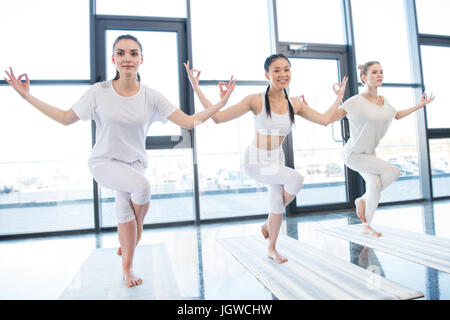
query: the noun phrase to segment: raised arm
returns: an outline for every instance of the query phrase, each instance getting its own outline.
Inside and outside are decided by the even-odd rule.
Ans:
[[[50,118],[66,126],[71,124],[79,120],[78,116],[75,113],[72,109],[65,111],[50,105],[38,99],[31,95],[30,90],[30,82],[27,74],[23,74],[16,78],[13,71],[10,66],[10,72],[5,71],[8,77],[3,79],[16,90],[21,96],[25,100],[32,105],[41,112]],[[21,81],[23,77],[26,81]]]
[[[234,89],[236,84],[236,81],[232,76],[229,83],[221,82],[219,84],[220,92],[220,96],[221,100],[217,104],[213,105],[203,94],[200,89],[202,96],[203,103],[208,104],[204,111],[199,112],[192,115],[186,115],[183,111],[179,110],[176,111],[169,116],[167,119],[182,127],[189,130],[193,128],[207,120],[223,107],[225,106],[230,96]],[[192,76],[194,70],[189,70],[189,61],[185,66],[188,73],[189,78],[191,82],[196,80]],[[198,88],[198,75],[197,78],[197,86]]]
[[[345,75],[342,84],[336,82],[333,86],[333,89],[337,97],[335,101],[328,110],[324,113],[318,112],[310,107],[304,100],[302,101],[299,99],[295,100],[298,107],[296,109],[296,114],[312,122],[320,124],[326,126],[331,123],[345,116],[345,111],[342,109],[338,109],[341,103],[344,96],[345,90],[348,79]]]
[[[426,105],[431,102],[435,99],[435,97],[432,93],[429,99],[426,93],[424,93],[419,104],[416,106],[399,111],[396,113],[395,118],[397,120],[399,120],[414,112],[419,109],[424,107]]]
[[[238,103],[234,105],[229,107],[225,110],[219,111],[213,114],[212,118],[215,123],[219,123],[229,121],[239,117],[249,111],[253,109],[253,96],[248,96],[242,100]],[[193,69],[191,70],[189,66],[189,61],[184,64],[188,75],[189,79],[194,91],[199,99],[203,107],[207,110],[214,106],[205,95],[200,88],[199,83],[200,71]],[[219,82],[219,85],[221,98],[223,98],[227,91],[222,88],[227,84],[223,82]]]

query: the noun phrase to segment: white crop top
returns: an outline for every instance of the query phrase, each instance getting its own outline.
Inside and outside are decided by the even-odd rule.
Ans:
[[[262,108],[260,113],[254,116],[254,125],[257,132],[264,135],[271,136],[281,136],[285,137],[291,132],[292,128],[292,123],[289,115],[289,111],[283,114],[279,114],[272,111],[270,118],[267,114],[265,104],[265,93],[261,93],[262,103]]]

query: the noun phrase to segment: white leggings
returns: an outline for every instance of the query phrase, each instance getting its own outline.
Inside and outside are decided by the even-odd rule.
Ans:
[[[303,185],[304,177],[294,169],[285,166],[285,160],[283,151],[281,147],[274,150],[265,150],[257,148],[253,145],[249,145],[246,150],[244,158],[244,169],[247,175],[252,179],[258,182],[263,183],[268,185],[270,212],[277,214],[283,214],[284,209],[283,190],[292,195],[296,195],[300,190]]]
[[[96,161],[89,164],[89,168],[92,175],[99,185],[106,188],[114,190],[115,198],[115,207],[118,223],[125,223],[135,219],[134,211],[131,202],[132,201],[136,204],[141,205],[150,201],[150,183],[144,175],[145,171],[145,167],[141,161],[137,161],[130,163],[112,159],[113,160],[106,160]]]
[[[365,216],[368,225],[370,225],[379,203],[381,191],[395,181],[396,181],[400,174],[400,169],[391,163],[378,158],[374,155],[370,154],[351,154],[348,159],[346,165],[353,170],[358,172],[362,176],[365,181],[366,187],[366,192],[362,197],[365,201],[366,205]]]

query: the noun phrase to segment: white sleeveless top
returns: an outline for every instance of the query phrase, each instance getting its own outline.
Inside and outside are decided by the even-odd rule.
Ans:
[[[271,118],[267,115],[265,103],[265,93],[261,93],[262,103],[262,108],[260,113],[254,116],[254,125],[257,132],[264,135],[271,136],[281,136],[285,137],[291,132],[292,128],[292,123],[289,115],[289,111],[283,114],[279,114],[272,111],[271,114]]]

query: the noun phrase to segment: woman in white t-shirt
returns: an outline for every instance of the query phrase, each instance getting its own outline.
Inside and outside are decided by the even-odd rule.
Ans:
[[[69,125],[79,120],[94,120],[96,125],[96,141],[88,162],[89,168],[95,180],[102,186],[115,191],[116,209],[120,247],[117,252],[122,258],[124,282],[129,287],[142,284],[142,279],[133,273],[132,264],[135,248],[142,234],[143,222],[150,205],[150,184],[144,175],[148,163],[145,144],[147,131],[152,122],[157,121],[165,122],[169,120],[179,126],[189,130],[208,119],[225,105],[235,86],[235,80],[231,79],[230,83],[219,83],[221,101],[212,108],[192,115],[187,115],[167,100],[161,93],[142,84],[138,72],[139,66],[143,63],[142,46],[136,38],[130,35],[122,35],[117,38],[113,45],[112,61],[117,71],[116,77],[112,80],[93,84],[73,107],[65,111],[39,100],[30,94],[30,85],[27,73],[16,77],[11,67],[5,79],[25,100],[47,116],[64,125]]]
[[[361,197],[355,200],[356,212],[358,217],[363,221],[362,232],[379,238],[382,234],[375,231],[370,225],[379,203],[380,192],[396,180],[400,174],[399,168],[392,164],[376,157],[375,150],[380,140],[382,139],[394,118],[398,120],[423,107],[434,100],[434,96],[427,97],[427,93],[423,94],[419,105],[400,111],[395,110],[385,97],[378,95],[378,87],[382,85],[383,79],[383,69],[378,61],[370,61],[363,65],[359,65],[361,81],[366,85],[366,91],[350,98],[343,104],[342,108],[337,110],[334,120],[347,116],[350,127],[350,137],[343,149],[342,155],[345,163],[351,169],[360,173],[366,184],[366,193]]]

